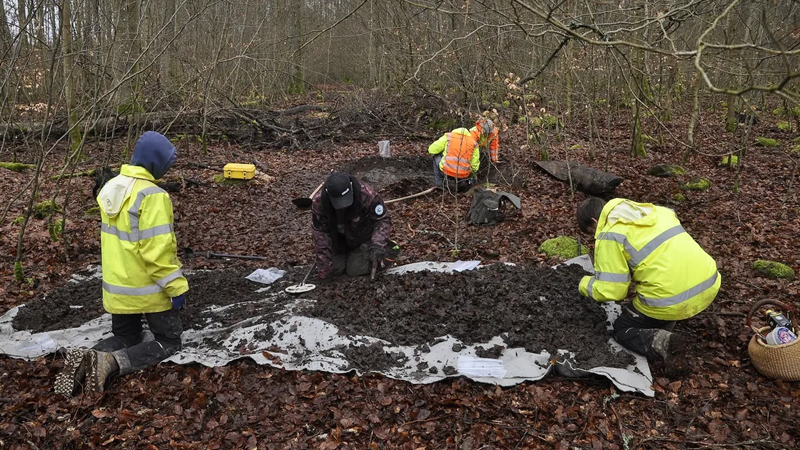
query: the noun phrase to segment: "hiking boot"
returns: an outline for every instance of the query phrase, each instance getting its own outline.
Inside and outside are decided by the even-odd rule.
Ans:
[[[94,350],[89,350],[86,355],[86,385],[85,390],[90,391],[103,392],[106,384],[110,376],[119,370],[119,366],[113,354],[111,353]]]
[[[85,356],[88,350],[84,349],[69,349],[66,354],[64,367],[61,373],[56,376],[54,391],[58,394],[70,396],[75,395],[77,391],[83,383],[86,371]]]
[[[664,330],[660,330],[654,335],[653,346],[654,352],[663,359],[667,372],[676,375],[684,374],[688,369],[688,364],[686,359],[687,343],[682,335]]]

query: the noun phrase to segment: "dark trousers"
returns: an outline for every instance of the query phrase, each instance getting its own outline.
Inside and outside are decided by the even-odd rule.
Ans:
[[[152,366],[173,354],[181,348],[182,323],[179,311],[170,310],[164,312],[140,314],[112,314],[112,328],[113,336],[102,341],[93,347],[96,351],[113,352],[120,367],[119,375],[123,375]],[[154,341],[142,342],[143,336],[142,315],[146,319],[150,330],[155,337]]]
[[[360,276],[369,274],[372,268],[371,253],[369,244],[364,244],[353,250],[332,254],[333,270],[333,276],[339,276],[345,273],[349,276]]]
[[[653,342],[656,332],[662,329],[672,331],[675,325],[676,321],[667,321],[651,318],[643,314],[634,307],[632,302],[623,306],[621,314],[615,321],[613,325],[613,335],[615,339],[619,344],[628,349],[648,357],[655,358],[659,358],[653,349]]]

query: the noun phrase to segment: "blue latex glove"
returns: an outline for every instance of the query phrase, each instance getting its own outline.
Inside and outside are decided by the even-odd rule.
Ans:
[[[181,294],[181,295],[171,298],[172,303],[174,311],[175,310],[180,310],[184,308],[186,302],[186,298],[185,294]]]

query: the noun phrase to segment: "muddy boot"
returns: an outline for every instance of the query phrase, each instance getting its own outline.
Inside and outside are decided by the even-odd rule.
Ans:
[[[659,330],[655,335],[653,341],[653,352],[663,359],[667,374],[674,376],[683,375],[687,373],[689,369],[686,357],[687,345],[685,339],[682,335],[664,330]]]
[[[58,394],[70,396],[75,395],[82,385],[84,381],[86,371],[85,356],[88,350],[84,349],[71,349],[67,351],[65,359],[65,365],[61,373],[56,376],[54,391]]]
[[[111,353],[94,350],[89,350],[85,358],[86,364],[86,391],[90,391],[103,392],[107,381],[111,375],[119,371],[119,365],[113,354]]]

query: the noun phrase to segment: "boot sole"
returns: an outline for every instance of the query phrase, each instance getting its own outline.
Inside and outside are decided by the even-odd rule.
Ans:
[[[63,371],[56,376],[54,391],[58,394],[70,396],[74,395],[81,381],[78,376],[84,364],[85,351],[81,349],[72,349],[67,352],[65,359],[65,365]]]
[[[97,353],[94,351],[88,351],[85,357],[86,367],[86,382],[85,391],[90,392],[94,391],[98,391],[97,368]]]

